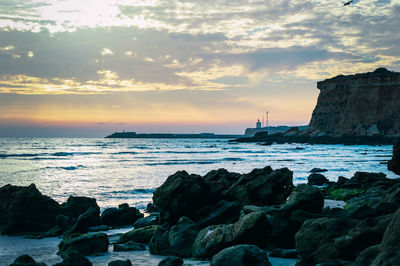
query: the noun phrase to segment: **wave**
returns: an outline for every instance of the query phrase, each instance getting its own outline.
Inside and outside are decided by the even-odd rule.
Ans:
[[[132,154],[132,155],[139,154],[136,152],[131,152],[126,151],[122,152],[115,152],[110,154],[117,155]]]
[[[219,153],[219,151],[155,151],[153,152],[149,152],[149,153],[166,154],[212,154]]]
[[[240,158],[225,158],[222,160],[227,161],[243,161],[246,159]]]
[[[46,155],[46,153],[27,153],[23,154],[0,154],[0,158],[17,157],[35,157],[43,155]]]
[[[71,166],[63,167],[59,167],[60,169],[69,170],[76,170],[82,168],[86,168],[88,167],[81,165],[77,165],[79,166]]]
[[[196,161],[178,160],[173,160],[171,161],[160,162],[150,163],[145,163],[144,165],[150,166],[165,165],[182,165],[199,164],[213,164],[221,162],[221,160],[202,160]]]

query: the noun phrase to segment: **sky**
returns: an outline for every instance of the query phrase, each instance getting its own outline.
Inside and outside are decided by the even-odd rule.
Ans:
[[[101,137],[116,131],[187,133],[207,132],[241,134],[246,127],[252,127],[268,108],[270,125],[308,125],[319,93],[315,82],[337,75],[369,72],[381,67],[400,72],[400,0],[357,0],[344,7],[344,1],[312,0],[274,0],[270,1],[248,0],[196,0],[178,1],[156,0],[13,0],[0,0],[0,136],[52,136]]]

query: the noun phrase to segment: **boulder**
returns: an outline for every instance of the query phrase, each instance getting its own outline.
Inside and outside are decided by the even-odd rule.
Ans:
[[[33,258],[28,255],[22,255],[15,259],[15,261],[9,266],[46,266],[46,264],[44,263],[40,263],[36,262]]]
[[[199,175],[190,175],[184,171],[179,171],[173,175],[169,176],[165,182],[153,193],[153,201],[156,206],[162,209],[161,216],[162,221],[169,221],[174,225],[178,219],[183,216],[194,218],[197,210],[207,204],[207,192],[204,180]]]
[[[148,244],[155,233],[157,231],[158,225],[150,225],[152,226],[147,226],[142,228],[134,229],[122,235],[118,241],[118,243],[125,243],[129,241],[132,241],[145,244]]]
[[[146,250],[146,248],[144,244],[138,243],[131,241],[126,242],[128,243],[122,244],[115,244],[113,247],[113,251],[117,251],[115,252],[122,251],[142,251]]]
[[[355,266],[360,266],[371,265],[374,259],[376,258],[380,251],[380,245],[373,245],[375,246],[371,246],[363,250],[357,257],[354,263]]]
[[[152,225],[157,225],[159,221],[159,215],[149,215],[149,216],[138,219],[134,224],[135,229],[136,229]]]
[[[171,249],[172,254],[182,257],[192,257],[192,246],[197,235],[199,231],[198,225],[187,217],[181,217],[176,225],[171,228],[169,232],[169,242]]]
[[[92,263],[85,257],[80,253],[76,251],[72,251],[65,254],[62,254],[63,261],[59,263],[52,265],[55,266],[92,266]]]
[[[270,266],[271,264],[268,259],[265,251],[261,249],[254,245],[237,245],[222,250],[213,257],[210,264],[212,266],[230,266],[234,265],[253,266]]]
[[[324,175],[317,173],[313,173],[309,175],[307,179],[308,179],[308,184],[310,185],[314,185],[321,186],[327,183],[329,183],[329,181]]]
[[[170,256],[159,262],[158,266],[178,266],[183,265],[183,262],[182,258],[174,256]]]
[[[192,253],[194,257],[203,258],[210,258],[223,249],[232,245],[239,244],[254,244],[264,248],[268,237],[268,228],[266,216],[261,212],[254,212],[244,216],[237,222],[233,224],[223,225],[214,225],[204,228],[198,234],[192,248]]]
[[[302,210],[307,211],[311,213],[321,213],[324,205],[324,198],[320,190],[318,188],[308,185],[303,184],[296,186],[290,195],[285,205],[285,208],[289,208],[297,210]]]
[[[388,161],[388,168],[391,172],[392,171],[398,175],[400,175],[400,139],[393,147],[393,155],[392,159]]]
[[[400,260],[400,255],[399,251],[400,247],[400,208],[393,216],[389,224],[386,229],[381,243],[381,247],[379,252],[377,256],[373,261],[371,265],[397,265]]]
[[[158,227],[154,234],[149,243],[149,251],[151,254],[158,255],[166,255],[164,256],[172,255],[171,247],[169,243],[169,228],[165,225],[161,225],[163,226],[158,226]]]
[[[221,194],[238,181],[242,174],[226,171],[228,170],[221,168],[223,169],[213,170],[211,171],[204,176],[203,179],[205,183],[207,194],[206,193],[207,201],[213,204],[221,200]]]
[[[109,242],[107,234],[102,233],[89,233],[87,234],[73,234],[66,237],[60,242],[59,246],[59,250],[58,254],[67,253],[71,251],[75,251],[79,252],[84,255],[88,255],[101,252],[106,252],[108,249]]]
[[[137,209],[133,207],[127,207],[127,203],[126,205],[122,205],[118,208],[111,208],[105,209],[101,215],[101,223],[110,226],[114,226],[112,227],[118,226],[133,225],[139,218],[143,218],[144,215]]]
[[[240,202],[244,205],[272,205],[284,203],[294,188],[292,181],[293,177],[293,172],[285,168],[274,170],[269,166],[262,169],[255,169],[249,173],[244,175],[233,185],[229,189],[222,194],[230,199],[236,200]]]
[[[80,197],[70,196],[65,203],[61,204],[61,213],[71,218],[75,219],[81,214],[88,210],[91,207],[100,210],[99,206],[97,204],[96,199],[87,197]]]
[[[94,226],[99,225],[100,221],[100,214],[99,209],[93,207],[89,207],[86,212],[83,213],[79,215],[75,223],[69,232],[74,233],[87,233],[89,229],[90,226]]]
[[[196,219],[199,227],[203,228],[210,225],[223,224],[227,224],[236,222],[239,218],[240,214],[241,206],[238,202],[232,202],[223,200],[214,205],[205,207],[199,210],[196,215]]]
[[[52,228],[55,224],[56,218],[60,211],[60,205],[55,201],[49,197],[42,195],[38,189],[32,184],[26,187],[18,186],[6,185],[0,188],[0,234],[20,234],[34,232],[45,232]]]
[[[130,260],[128,259],[126,260],[115,260],[108,263],[108,266],[132,266],[132,264]]]

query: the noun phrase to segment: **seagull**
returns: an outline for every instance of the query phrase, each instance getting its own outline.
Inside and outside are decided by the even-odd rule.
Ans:
[[[351,1],[344,3],[344,7],[345,6],[349,5],[354,2],[354,0],[351,0]]]

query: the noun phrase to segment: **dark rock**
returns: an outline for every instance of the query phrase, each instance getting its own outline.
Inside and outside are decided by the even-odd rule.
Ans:
[[[392,159],[388,161],[388,169],[399,175],[400,175],[400,139],[393,147],[393,155]]]
[[[101,215],[101,223],[110,226],[116,226],[133,225],[139,218],[143,218],[144,215],[137,209],[133,207],[126,207],[126,205],[124,205],[120,208],[111,208],[105,209]]]
[[[64,254],[62,254],[63,260],[63,261],[52,266],[92,266],[92,263],[85,257],[80,253],[76,251],[71,251],[71,252]]]
[[[357,266],[360,266],[371,265],[372,261],[376,258],[380,250],[380,245],[375,245],[367,248],[361,252],[360,253],[357,257],[354,264]]]
[[[153,201],[155,205],[162,209],[161,218],[166,221],[170,221],[174,224],[181,216],[186,216],[190,218],[193,218],[197,210],[201,208],[202,206],[207,204],[207,190],[203,179],[197,175],[190,175],[184,171],[179,171],[173,175],[169,176],[165,182],[153,193]]]
[[[272,250],[269,254],[270,257],[274,257],[285,258],[295,259],[298,257],[298,253],[297,253],[296,249],[278,249],[280,248]]]
[[[241,174],[229,172],[225,169],[219,169],[217,170],[213,170],[206,174],[203,178],[206,187],[207,195],[207,201],[213,204],[221,200],[221,194],[238,181],[241,176]]]
[[[100,224],[100,214],[99,209],[93,207],[89,207],[89,209],[85,212],[79,215],[76,222],[71,229],[70,233],[87,233],[90,226],[95,226]]]
[[[159,262],[158,266],[178,266],[183,265],[183,262],[182,258],[174,256],[170,256]]]
[[[52,199],[41,194],[34,184],[29,185],[31,186],[24,187],[7,185],[0,188],[0,234],[19,234],[33,232],[45,232],[52,228],[55,224],[56,217],[59,213],[60,207],[58,203]]]
[[[214,256],[213,257],[210,264],[212,266],[230,266],[234,265],[253,266],[267,266],[271,265],[267,257],[266,252],[254,245],[237,245],[224,249]]]
[[[149,246],[149,250],[151,254],[158,255],[166,255],[164,256],[172,255],[171,247],[169,243],[169,230],[170,229],[163,225],[162,226],[158,226],[158,227],[150,241]]]
[[[303,184],[296,186],[290,195],[285,205],[285,208],[289,208],[299,210],[299,209],[313,213],[321,213],[324,205],[324,198],[320,190],[318,188],[308,185]]]
[[[159,222],[159,215],[149,215],[149,216],[138,219],[134,224],[135,229],[136,229],[152,225],[157,225]]]
[[[126,242],[128,243],[122,244],[115,244],[113,247],[113,251],[142,251],[146,250],[146,248],[144,244],[138,243],[131,241]]]
[[[119,209],[124,208],[129,208],[129,204],[127,203],[122,203],[124,204],[119,204],[118,207]]]
[[[22,255],[15,259],[15,261],[9,266],[46,266],[46,264],[44,263],[40,263],[36,262],[33,258],[28,255]]]
[[[118,243],[125,243],[129,241],[132,241],[141,243],[148,244],[155,233],[157,231],[158,225],[150,225],[152,226],[147,226],[142,228],[134,229],[122,235],[118,241]]]
[[[241,206],[238,202],[231,202],[223,200],[213,206],[209,206],[205,207],[198,211],[196,215],[199,227],[205,227],[210,225],[223,224],[227,224],[236,222],[239,219]]]
[[[329,181],[324,175],[316,173],[313,173],[308,176],[308,184],[310,185],[314,185],[321,186],[329,182]]]
[[[57,225],[53,227],[50,230],[43,234],[43,237],[54,237],[59,236],[63,234],[63,230],[62,230],[61,226]]]
[[[397,265],[400,260],[400,252],[399,254],[400,246],[400,208],[393,216],[393,217],[386,229],[382,240],[381,245],[380,251],[378,255],[374,260],[371,265]]]
[[[172,254],[182,257],[192,257],[192,246],[197,235],[199,231],[198,225],[187,217],[181,217],[176,225],[171,228],[169,234],[169,243],[171,248]]]
[[[91,207],[100,210],[99,206],[97,204],[96,199],[87,197],[78,197],[70,196],[67,200],[67,202],[62,204],[61,207],[61,213],[65,215],[74,219],[75,219],[81,214],[88,210]]]
[[[294,188],[292,181],[293,176],[293,172],[285,168],[275,170],[273,171],[269,166],[262,169],[255,169],[242,177],[223,194],[228,198],[239,201],[246,205],[252,204],[257,205],[272,205],[284,203]]]
[[[97,225],[95,226],[90,226],[88,229],[89,232],[95,232],[104,231],[108,231],[110,228],[106,225]]]
[[[75,251],[79,252],[84,255],[89,255],[95,253],[102,252],[106,252],[108,249],[109,242],[107,234],[102,233],[90,233],[88,234],[74,234],[66,237],[60,242],[59,247],[59,254],[67,253],[71,251]]]
[[[267,217],[261,212],[255,212],[246,215],[237,222],[233,224],[223,225],[213,225],[205,228],[198,233],[192,248],[192,253],[194,257],[203,258],[209,258],[211,257],[226,247],[237,244],[254,244],[263,247],[265,247],[268,233]]]
[[[311,173],[317,173],[329,171],[326,169],[316,168],[312,168],[314,169],[310,170]]]
[[[73,225],[73,221],[70,217],[61,214],[56,216],[56,225],[60,226],[60,228],[64,231],[66,231],[67,228]]]
[[[108,266],[132,266],[132,264],[130,260],[128,259],[126,260],[115,260],[108,263]]]
[[[147,213],[160,213],[161,211],[161,209],[156,206],[152,203],[148,203],[145,210],[143,210]]]

